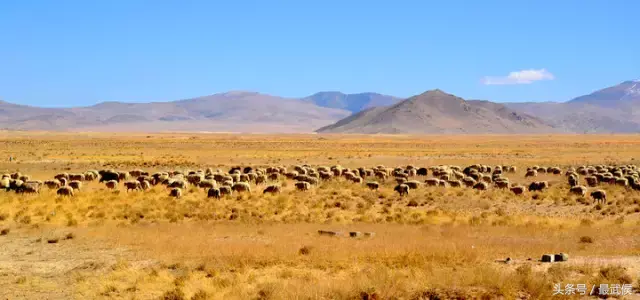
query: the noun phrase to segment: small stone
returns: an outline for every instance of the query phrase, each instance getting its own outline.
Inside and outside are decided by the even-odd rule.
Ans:
[[[512,259],[509,257],[508,257],[505,259],[505,263],[508,264],[512,262]]]
[[[351,232],[349,232],[349,236],[354,238],[359,237],[363,236],[362,235],[362,233],[361,232],[353,231]]]
[[[544,254],[546,255],[542,255],[541,261],[544,262],[554,262],[554,255],[552,254]]]
[[[375,236],[375,232],[366,232],[365,231],[364,236],[368,237],[372,237]]]
[[[554,255],[554,261],[559,262],[569,261],[568,260],[569,256],[565,253],[559,253]]]

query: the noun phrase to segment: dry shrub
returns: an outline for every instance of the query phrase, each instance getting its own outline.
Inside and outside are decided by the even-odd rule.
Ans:
[[[594,242],[593,238],[589,236],[581,236],[579,240],[580,243],[589,243],[589,244]]]

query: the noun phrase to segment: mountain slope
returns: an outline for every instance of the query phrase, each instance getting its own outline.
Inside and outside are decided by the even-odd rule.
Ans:
[[[640,132],[640,110],[636,107],[640,107],[640,81],[626,81],[617,85],[599,90],[584,96],[577,97],[565,103],[552,102],[536,103],[504,103],[510,108],[537,116],[549,123],[567,132],[590,133],[629,133]]]
[[[340,92],[320,92],[301,99],[304,101],[311,102],[319,106],[324,107],[350,110],[353,114],[372,107],[393,105],[402,99],[396,97],[374,93],[345,94]]]
[[[516,112],[500,104],[477,100],[467,101],[463,99],[439,90],[432,90],[405,100],[391,106],[371,109],[342,120],[334,124],[320,128],[316,132],[323,133],[402,133],[411,134],[434,133],[521,133],[552,132],[557,131],[553,127],[534,117]]]
[[[283,98],[251,92],[231,92],[197,98],[170,102],[134,103],[106,102],[87,107],[61,108],[40,108],[0,102],[0,128],[31,130],[104,130],[127,131],[135,130],[144,131],[227,131],[260,132],[309,132],[314,129],[334,122],[349,115],[350,111],[321,107],[305,101]]]

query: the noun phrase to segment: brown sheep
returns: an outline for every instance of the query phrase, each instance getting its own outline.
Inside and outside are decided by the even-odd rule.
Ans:
[[[606,192],[603,190],[596,190],[590,193],[591,196],[595,201],[600,202],[606,203]]]
[[[233,189],[232,191],[231,186],[226,186],[220,186],[219,188],[221,196],[230,195],[232,195]]]
[[[404,196],[409,194],[409,189],[410,189],[408,185],[404,184],[398,184],[394,189],[394,191],[399,192],[397,193],[401,196]]]
[[[574,186],[570,188],[570,193],[584,197],[585,196],[587,192],[587,188],[583,186]]]
[[[414,180],[410,180],[412,181],[407,181],[403,183],[408,186],[411,189],[418,189],[422,184],[418,181]]]
[[[296,188],[301,191],[305,191],[310,190],[311,186],[310,183],[301,181],[300,182],[296,182],[295,185]]]
[[[586,182],[589,187],[596,187],[598,184],[598,178],[594,176],[588,176],[584,178]]]
[[[105,183],[105,184],[108,189],[116,189],[118,185],[118,182],[114,180],[110,180]]]
[[[525,187],[523,186],[519,186],[513,186],[509,189],[516,195],[520,195],[524,193],[525,189]]]
[[[182,189],[180,188],[172,188],[170,191],[169,196],[171,197],[180,198],[182,195]]]
[[[439,179],[434,178],[430,178],[425,180],[425,184],[428,186],[437,186],[439,183]]]
[[[61,187],[61,184],[59,180],[55,180],[56,179],[52,180],[46,180],[44,183],[45,186],[50,189],[57,189]]]
[[[124,183],[124,185],[126,188],[127,192],[130,190],[141,190],[141,185],[139,181],[128,181]]]
[[[271,186],[267,186],[263,191],[263,194],[267,194],[268,193],[273,194],[277,194],[281,192],[281,187],[277,185],[269,185]]]
[[[259,175],[255,177],[255,181],[256,185],[258,185],[265,184],[267,180],[267,176],[265,175]]]
[[[488,188],[488,184],[485,182],[480,182],[476,183],[473,187],[473,189],[480,190],[487,190]]]
[[[221,198],[221,194],[220,189],[216,188],[210,188],[209,190],[208,188],[207,197],[210,198],[214,198],[218,199]]]
[[[455,187],[462,187],[462,182],[459,180],[450,180],[446,182],[450,185],[448,186]]]
[[[250,185],[246,182],[237,182],[233,184],[232,189],[233,191],[238,192],[249,192],[250,194],[251,190]]]
[[[62,186],[57,190],[56,194],[62,196],[74,196],[74,189],[69,186]]]
[[[366,185],[369,189],[374,190],[378,190],[379,186],[379,183],[377,182],[367,182]]]
[[[145,180],[141,182],[141,186],[142,190],[147,190],[151,189],[151,183],[149,181]]]
[[[72,180],[74,181],[69,182],[69,186],[75,190],[80,190],[82,187],[82,182],[77,180]]]
[[[536,170],[531,169],[530,171],[529,169],[525,175],[525,177],[536,177],[538,175],[538,171]]]

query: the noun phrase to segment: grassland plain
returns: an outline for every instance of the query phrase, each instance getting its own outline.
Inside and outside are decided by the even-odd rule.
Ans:
[[[55,191],[43,190],[34,196],[0,192],[0,296],[9,299],[371,299],[521,298],[538,299],[553,298],[553,284],[630,284],[640,290],[640,192],[607,185],[608,203],[596,206],[590,198],[570,195],[565,176],[541,174],[534,180],[549,180],[551,188],[541,193],[526,193],[520,196],[494,188],[484,191],[462,188],[423,187],[402,198],[393,192],[394,183],[388,180],[377,192],[341,179],[323,182],[306,193],[295,190],[291,181],[282,181],[283,191],[280,195],[264,195],[258,187],[249,194],[235,195],[218,200],[207,199],[205,190],[191,187],[181,199],[170,198],[165,187],[158,185],[147,191],[107,190],[102,183],[89,182],[72,198],[56,197]],[[189,134],[0,132],[0,173],[20,172],[45,181],[57,173],[109,168],[124,170],[139,168],[150,171],[228,168],[237,165],[292,165],[301,164],[354,167],[413,165],[516,165],[520,171],[507,175],[513,183],[528,184],[532,179],[523,177],[527,167],[534,165],[562,167],[595,164],[632,164],[640,155],[640,135],[602,135],[436,136]],[[374,237],[358,238],[318,236],[317,230],[376,232]],[[559,263],[538,263],[541,254],[567,252],[570,261]],[[510,256],[512,264],[498,262]],[[9,163],[9,155],[18,159]]]

